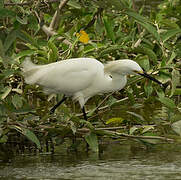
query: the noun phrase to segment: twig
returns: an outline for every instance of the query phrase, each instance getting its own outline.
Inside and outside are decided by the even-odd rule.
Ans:
[[[135,139],[145,139],[156,140],[160,140],[169,142],[173,142],[174,140],[169,138],[157,136],[143,136],[129,135],[124,133],[114,132],[116,131],[111,131],[107,129],[105,131],[105,128],[95,128],[94,131],[97,135],[106,135],[110,137],[123,137]],[[83,129],[79,129],[78,128],[77,133],[86,133],[90,132],[90,129],[86,128],[81,128]]]
[[[42,30],[48,35],[46,36],[51,36],[49,37],[56,35],[58,35],[58,33],[54,31],[58,25],[60,20],[60,12],[61,10],[66,4],[69,0],[62,0],[59,5],[59,6],[54,15],[51,22],[49,27],[48,27],[44,24],[45,25],[41,26]],[[72,43],[67,40],[63,37],[60,36],[56,38],[57,40],[62,41],[64,41],[62,42],[70,46],[71,48],[72,44]]]
[[[56,33],[56,32],[52,30],[48,27],[45,25],[44,26],[43,24],[42,29],[47,35],[49,37],[56,35],[58,35],[58,33]],[[56,40],[61,41],[65,44],[66,44],[71,47],[72,45],[72,43],[63,37],[61,36],[60,36],[56,38]]]
[[[95,110],[99,110],[99,108],[111,95],[115,92],[111,93],[104,98],[95,109]]]
[[[118,136],[126,137],[129,138],[144,139],[145,139],[160,140],[173,142],[174,140],[169,138],[157,136],[139,136],[124,134],[125,133],[111,132],[114,134]]]
[[[44,25],[41,27],[43,31],[48,35],[46,36],[51,36],[58,35],[58,33],[54,31],[50,28],[45,25]],[[71,48],[72,44],[72,43],[65,39],[64,37],[60,36],[56,38],[57,40],[62,41],[64,41],[62,42],[70,46]]]
[[[136,48],[141,44],[143,37],[145,33],[145,29],[140,33],[140,37],[137,41],[133,46],[133,48]]]
[[[110,107],[109,105],[106,105],[102,107],[100,107],[107,99],[109,97],[113,94],[111,92],[111,94],[105,97],[106,98],[102,100],[104,101],[100,101],[102,102],[97,106],[95,110],[103,110]],[[119,103],[124,101],[129,99],[127,98],[129,97],[125,97],[125,98],[119,100],[114,103]],[[84,115],[81,113],[75,115],[78,117]],[[88,111],[85,112],[88,113],[92,111],[90,110]]]
[[[125,128],[125,126],[121,126],[119,127],[109,127],[99,128],[95,128],[95,131],[99,131],[101,130],[105,131],[103,130],[111,131],[123,129]],[[86,128],[80,128],[82,129],[77,129],[77,132],[82,133],[86,133],[90,132],[90,129]]]
[[[50,24],[49,28],[52,29],[56,29],[58,26],[60,19],[60,12],[61,10],[66,4],[69,0],[62,0],[59,5],[59,6],[54,15]]]

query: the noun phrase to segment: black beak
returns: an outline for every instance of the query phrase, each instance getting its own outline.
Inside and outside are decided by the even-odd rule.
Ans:
[[[151,76],[145,72],[141,73],[138,73],[138,74],[151,80],[157,83],[162,87],[165,89],[166,89],[167,85],[166,85],[162,83],[158,80]]]

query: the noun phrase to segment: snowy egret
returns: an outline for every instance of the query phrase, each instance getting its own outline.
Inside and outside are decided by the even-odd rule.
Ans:
[[[52,114],[60,104],[66,100],[66,98],[71,96],[74,100],[78,101],[80,105],[84,115],[84,119],[87,120],[86,114],[84,106],[88,99],[97,94],[117,91],[122,89],[126,85],[127,81],[127,75],[131,74],[135,74],[141,75],[154,81],[162,85],[162,83],[145,73],[139,65],[135,61],[127,59],[112,61],[104,65],[99,61],[95,59],[89,58],[78,58],[70,59],[52,63],[45,65],[39,65],[33,64],[30,60],[30,58],[26,58],[22,64],[23,70],[23,74],[25,78],[25,82],[28,84],[37,84],[43,86],[45,93],[59,93],[64,94],[64,98],[51,109]]]

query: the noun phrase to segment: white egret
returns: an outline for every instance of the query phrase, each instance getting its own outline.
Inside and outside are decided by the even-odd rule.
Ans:
[[[97,94],[117,91],[122,89],[126,85],[127,81],[127,75],[132,74],[138,74],[146,77],[162,85],[162,83],[145,73],[139,65],[135,61],[127,59],[122,60],[118,60],[110,62],[104,65],[96,59],[88,58],[78,58],[70,59],[52,63],[45,65],[39,65],[33,64],[30,60],[30,58],[26,58],[22,65],[23,69],[23,74],[25,78],[25,82],[28,84],[37,84],[43,86],[45,93],[60,93],[65,95],[63,99],[51,109],[52,114],[55,110],[66,98],[71,96],[74,100],[78,101],[82,109],[85,121],[87,119],[85,111],[84,106],[88,99]]]

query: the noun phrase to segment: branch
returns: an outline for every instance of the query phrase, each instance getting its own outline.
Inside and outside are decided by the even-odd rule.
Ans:
[[[66,5],[69,0],[62,0],[59,5],[59,6],[54,15],[50,24],[49,28],[52,29],[56,29],[58,26],[60,19],[60,12],[62,8]]]
[[[60,18],[59,15],[60,17],[60,12],[63,7],[65,6],[68,1],[69,0],[62,0],[60,3],[58,8],[53,17],[49,27],[48,28],[45,24],[41,26],[42,25],[40,25],[42,29],[47,35],[48,37],[51,36],[49,37],[56,35],[58,35],[58,33],[53,30],[56,29],[55,26],[58,26]],[[63,41],[63,43],[64,43],[70,46],[71,48],[72,44],[72,43],[67,40],[63,37],[60,36],[56,38],[58,39],[56,40]],[[39,19],[41,19],[38,16],[36,17]]]
[[[172,142],[175,140],[169,138],[157,136],[139,136],[124,134],[125,133],[111,132],[114,134],[118,136],[130,138],[143,139],[149,139],[156,140],[160,140]]]
[[[110,106],[111,105],[106,105],[102,107],[100,107],[107,99],[109,97],[114,93],[110,93],[112,94],[107,95],[100,103],[94,110],[95,111],[96,110],[100,111],[98,110],[103,110],[109,108]],[[129,99],[127,98],[129,97],[125,97],[125,98],[118,100],[114,103],[114,104],[122,102]],[[80,113],[75,115],[78,117],[84,115],[82,114],[84,113]],[[88,113],[92,111],[93,110],[90,110],[88,111],[85,112]]]
[[[104,136],[106,135],[110,137],[124,137],[134,139],[145,139],[156,140],[160,140],[169,142],[173,142],[174,140],[169,138],[157,136],[142,136],[130,135],[123,133],[116,132],[114,131],[110,131],[109,129],[105,130],[107,128],[95,128],[94,131],[97,135],[101,135]],[[86,128],[81,128],[83,129],[79,129],[78,128],[77,133],[86,133],[90,132],[90,129]],[[118,128],[114,127],[115,128],[117,129]]]
[[[44,25],[41,27],[43,31],[48,35],[46,36],[51,36],[49,37],[56,35],[58,35],[58,33],[54,31],[49,27],[48,27],[45,25]],[[72,43],[65,39],[64,37],[60,36],[56,38],[57,40],[62,41],[64,42],[62,43],[68,44],[66,45],[72,46]]]

